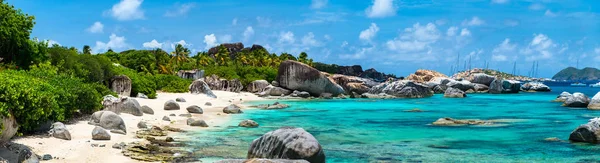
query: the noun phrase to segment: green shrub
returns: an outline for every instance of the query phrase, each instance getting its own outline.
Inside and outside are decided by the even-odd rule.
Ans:
[[[278,71],[276,68],[268,66],[259,67],[253,66],[209,66],[204,68],[205,74],[208,75],[216,74],[220,77],[228,79],[239,79],[242,83],[245,86],[255,80],[264,80],[271,81],[275,80]]]
[[[192,82],[192,80],[180,78],[180,77],[172,75],[159,74],[155,74],[157,75],[154,75],[154,80],[156,84],[157,88],[155,89],[160,90],[165,92],[180,93],[188,92],[188,88],[189,86]]]
[[[119,66],[114,68],[116,75],[125,75],[129,77],[132,81],[132,86],[131,97],[135,97],[138,93],[142,93],[148,96],[148,98],[155,99],[157,95],[156,92],[156,84],[153,79],[153,77],[149,74],[147,74],[139,73],[133,70],[127,68],[125,67]]]

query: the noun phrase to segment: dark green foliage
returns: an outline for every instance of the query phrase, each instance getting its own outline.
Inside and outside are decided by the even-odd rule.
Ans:
[[[113,67],[112,63],[108,57],[100,55],[81,55],[74,49],[69,49],[56,45],[48,49],[48,54],[50,58],[50,62],[54,65],[58,67],[58,72],[81,78],[88,82],[95,82],[107,84],[114,75],[112,68]]]
[[[131,97],[135,97],[138,93],[142,93],[148,96],[148,98],[154,99],[157,96],[156,91],[156,84],[153,79],[153,77],[149,74],[139,73],[133,70],[121,66],[117,66],[113,69],[115,69],[115,74],[118,75],[125,75],[129,77],[132,81],[132,86]]]
[[[332,74],[337,73],[337,70],[338,72],[340,66],[335,64],[327,64],[319,62],[314,62],[313,65],[314,63],[313,67],[320,71],[326,72]]]
[[[221,66],[210,66],[204,68],[206,74],[215,74],[221,77],[228,79],[239,79],[244,86],[255,80],[259,80],[264,79],[262,80],[272,81],[276,79],[277,73],[277,69],[273,67],[269,67],[241,66],[231,66],[227,67]]]
[[[142,50],[129,50],[120,53],[120,64],[131,69],[135,70],[139,72],[144,72],[153,73],[154,70],[156,70],[156,60],[154,55],[152,51]]]
[[[153,76],[157,87],[156,89],[159,90],[166,92],[180,93],[189,92],[188,88],[189,86],[192,82],[192,80],[185,79],[172,75],[158,74]]]
[[[31,63],[39,63],[44,53],[40,52],[40,48],[44,48],[39,42],[30,40],[30,35],[34,25],[34,17],[24,13],[19,9],[15,9],[14,6],[1,2],[0,3],[0,58],[4,58],[0,62],[14,62],[17,66],[27,69]]]

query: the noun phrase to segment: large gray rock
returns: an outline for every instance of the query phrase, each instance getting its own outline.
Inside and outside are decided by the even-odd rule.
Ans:
[[[204,81],[207,83],[211,90],[219,90],[233,92],[240,92],[243,88],[242,82],[237,79],[227,80],[228,79],[223,79],[218,76],[214,74],[213,75],[204,77]]]
[[[143,112],[141,107],[137,100],[125,96],[125,97],[118,98],[111,95],[106,95],[108,96],[104,96],[102,104],[103,104],[104,108],[104,110],[109,111],[111,111],[118,114],[122,113],[126,113],[131,114],[137,116],[143,116]]]
[[[480,93],[485,93],[489,91],[489,87],[487,85],[481,84],[474,84],[474,91]]]
[[[132,86],[132,80],[128,77],[124,75],[120,75],[118,76],[114,76],[111,80],[111,89],[112,91],[117,93],[120,96],[130,96],[131,94]]]
[[[264,91],[259,94],[271,96],[282,96],[289,95],[293,92],[289,90],[284,88],[271,86],[267,86]]]
[[[279,67],[278,73],[277,80],[280,86],[288,89],[293,90],[305,91],[310,93],[314,95],[319,95],[323,93],[330,93],[336,96],[345,92],[342,87],[334,82],[323,73],[314,68],[313,68],[306,64],[290,60],[288,60],[281,63]]]
[[[122,118],[118,115],[113,112],[109,111],[98,111],[92,114],[90,122],[87,123],[89,124],[99,126],[105,129],[114,130],[118,130],[123,132],[126,133],[126,127],[124,122]]]
[[[203,109],[200,107],[196,105],[193,105],[186,108],[186,109],[189,113],[202,114],[203,114]]]
[[[600,92],[598,92],[598,93],[594,95],[591,99],[590,103],[588,104],[587,108],[593,110],[600,110]]]
[[[16,121],[15,116],[11,115],[9,116],[0,116],[0,122],[2,127],[0,129],[1,133],[0,134],[0,144],[2,144],[8,141],[9,140],[17,133],[19,126]]]
[[[180,107],[178,103],[173,100],[168,100],[170,101],[165,102],[164,106],[164,110],[180,110]]]
[[[572,96],[572,94],[568,92],[563,92],[559,95],[558,95],[556,99],[552,101],[557,102],[564,102],[566,101],[568,97]]]
[[[277,159],[260,159],[257,158],[253,159],[230,159],[220,160],[214,163],[309,163],[308,161],[304,160],[295,160]]]
[[[484,84],[482,85],[490,86],[492,82],[496,79],[496,77],[482,73],[476,73],[478,74],[473,74],[473,80],[472,78],[471,83]]]
[[[261,137],[253,141],[250,146],[247,157],[248,159],[253,158],[282,159],[303,159],[313,163],[325,163],[325,154],[320,144],[312,135],[301,128],[285,127],[266,133]]]
[[[248,92],[253,93],[263,92],[264,91],[266,87],[270,85],[268,81],[264,80],[256,80],[248,84],[247,88],[246,88]]]
[[[111,135],[104,129],[101,127],[97,126],[93,129],[92,134],[92,139],[95,140],[109,140],[111,139]]]
[[[57,123],[53,123],[51,128],[49,132],[52,136],[59,139],[70,140],[71,140],[71,137],[70,132],[69,132],[64,124],[60,122],[55,122]]]
[[[223,109],[223,112],[227,114],[237,114],[244,113],[241,111],[241,107],[238,106],[234,104],[232,104],[228,106]]]
[[[144,114],[148,114],[153,115],[154,113],[153,109],[146,105],[143,105],[141,109]]]
[[[203,79],[193,80],[192,84],[190,84],[189,89],[190,93],[195,94],[205,94],[210,97],[215,98],[217,98],[217,96],[213,93],[211,89],[206,82]]]
[[[590,119],[588,123],[586,124],[581,125],[578,127],[573,131],[572,132],[569,137],[569,140],[576,142],[598,143],[600,143],[600,118],[593,118],[595,119]]]
[[[521,83],[518,81],[511,80],[507,80],[495,79],[490,85],[489,89],[489,93],[495,94],[510,93],[519,93]]]
[[[467,97],[466,93],[463,91],[459,89],[450,87],[445,91],[444,96],[444,97],[449,98],[462,98]]]
[[[447,78],[442,80],[442,84],[446,86],[446,87],[450,87],[459,89],[463,91],[474,90],[475,84],[474,84],[470,82],[465,80],[459,81]]]
[[[551,91],[550,87],[542,83],[538,82],[530,82],[526,83],[521,86],[521,90],[531,92],[547,92]]]
[[[418,98],[429,97],[433,95],[433,91],[432,91],[425,85],[411,81],[407,80],[401,80],[397,81],[389,82],[382,83],[378,85],[371,88],[368,94],[379,94],[383,93],[389,95],[401,98]]]
[[[570,107],[587,107],[590,102],[590,98],[584,94],[583,93],[575,92],[577,93],[573,93],[571,97],[570,95],[563,104],[563,106]]]
[[[2,144],[0,148],[0,163],[39,163],[41,158],[39,155],[35,154],[31,148],[25,145],[11,142],[7,142]]]

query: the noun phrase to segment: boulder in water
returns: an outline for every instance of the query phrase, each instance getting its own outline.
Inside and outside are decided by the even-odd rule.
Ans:
[[[288,60],[281,62],[278,73],[277,80],[280,86],[292,90],[296,90],[309,92],[310,94],[319,95],[323,93],[330,93],[336,96],[345,92],[342,87],[334,82],[323,73],[314,68],[310,67],[310,66],[300,62]]]
[[[467,97],[466,93],[463,91],[459,89],[450,87],[445,91],[444,96],[444,97],[449,98],[462,98]]]
[[[590,121],[586,124],[581,125],[578,127],[573,131],[572,132],[569,137],[569,140],[576,142],[581,142],[592,143],[597,144],[595,143],[600,143],[600,118],[593,118],[595,119],[590,119]]]
[[[313,163],[325,163],[325,154],[320,144],[312,135],[301,128],[283,127],[282,128],[269,132],[252,142],[248,151],[247,159],[256,158],[279,159],[303,159]]]
[[[551,91],[550,87],[540,82],[529,82],[527,83],[526,83],[521,86],[521,90],[529,92],[547,92]]]
[[[252,128],[258,127],[259,125],[258,123],[252,120],[246,120],[242,121],[237,125],[241,127]]]
[[[552,101],[557,102],[565,102],[568,98],[568,97],[572,96],[572,94],[568,92],[563,92],[559,95],[558,95],[556,99]]]
[[[598,93],[594,95],[591,99],[590,103],[588,104],[587,108],[593,110],[600,110],[600,92],[598,92]]]
[[[382,83],[378,85],[371,88],[369,94],[373,95],[373,94],[377,95],[383,93],[386,95],[391,95],[400,98],[418,98],[429,97],[433,95],[433,91],[432,91],[425,85],[417,83],[407,80],[400,80],[398,81],[388,82]]]
[[[521,83],[519,81],[509,80],[505,80],[495,79],[490,85],[489,89],[489,93],[495,94],[510,93],[517,93],[519,92]]]
[[[590,98],[584,94],[582,93],[577,92],[575,93],[574,93],[566,99],[566,100],[563,104],[563,106],[570,107],[587,107],[590,102]]]

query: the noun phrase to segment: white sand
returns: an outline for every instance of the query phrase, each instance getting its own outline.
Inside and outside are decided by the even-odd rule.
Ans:
[[[149,126],[153,125],[162,126],[168,125],[186,130],[190,130],[207,129],[205,128],[191,127],[186,125],[186,117],[181,117],[178,115],[188,113],[186,109],[188,106],[197,105],[203,108],[204,114],[192,114],[195,119],[204,119],[209,126],[217,126],[222,125],[230,119],[227,114],[222,113],[223,108],[233,103],[238,104],[242,102],[261,100],[264,99],[250,93],[236,93],[221,91],[213,91],[218,98],[214,99],[202,94],[200,95],[194,95],[187,93],[158,93],[158,99],[142,99],[136,98],[141,106],[146,105],[150,107],[154,110],[154,115],[146,115],[138,117],[132,115],[123,113],[120,115],[126,123],[127,131],[127,135],[123,135],[111,133],[111,140],[107,141],[96,141],[91,139],[91,132],[95,126],[87,124],[88,121],[80,121],[75,124],[68,124],[67,128],[71,134],[72,140],[66,140],[58,139],[53,137],[43,138],[32,136],[17,138],[12,140],[13,142],[26,145],[32,148],[35,153],[39,155],[49,154],[59,158],[43,162],[95,163],[115,163],[140,162],[121,155],[121,150],[112,148],[112,144],[123,142],[127,143],[142,140],[135,138],[135,133],[138,129],[136,124],[141,121],[146,121]],[[167,111],[163,109],[165,101],[174,100],[179,97],[183,98],[188,102],[178,102],[181,108],[180,110],[171,111]],[[167,116],[170,114],[176,114],[176,117],[169,116],[172,122],[162,121],[163,116]],[[92,144],[105,145],[105,147],[91,147]],[[205,102],[211,102],[213,106],[205,106]],[[171,132],[169,136],[174,135]]]

